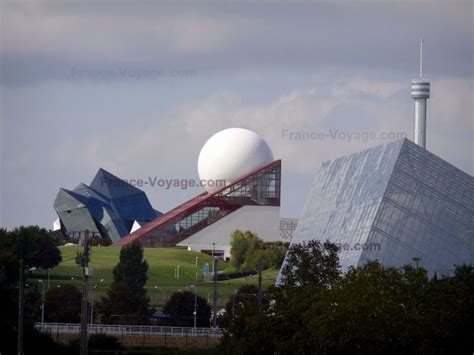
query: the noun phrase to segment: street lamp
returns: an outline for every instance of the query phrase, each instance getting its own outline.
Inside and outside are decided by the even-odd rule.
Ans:
[[[90,322],[91,326],[93,324],[93,320],[94,304],[93,292],[92,292],[94,287],[95,290],[98,286],[97,284],[93,285],[93,287],[91,283],[90,291],[90,295],[91,299],[90,298],[91,304],[90,318]],[[103,279],[98,280],[101,282],[102,282],[105,280]]]
[[[212,253],[212,257],[214,260],[215,254],[215,244],[213,241],[212,245],[213,245]],[[212,266],[213,266],[212,268],[212,272],[214,275],[214,271],[215,263],[213,260]]]
[[[189,285],[190,288],[194,288],[194,310],[193,314],[194,320],[194,326],[193,330],[195,334],[196,333],[197,319],[197,289],[195,285]]]
[[[44,323],[45,307],[45,291],[43,279],[42,281],[41,279],[37,281],[41,284],[42,288],[42,297],[41,314],[41,319],[42,331],[44,327]]]
[[[234,293],[232,295],[232,318],[234,321],[235,315],[235,296],[238,292],[238,290],[234,290]]]
[[[207,263],[205,263],[203,270],[203,275],[205,272],[205,281],[209,281],[209,264]]]

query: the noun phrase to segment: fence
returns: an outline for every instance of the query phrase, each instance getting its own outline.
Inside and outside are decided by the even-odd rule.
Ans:
[[[204,328],[182,327],[158,326],[119,325],[88,324],[88,334],[95,334],[97,333],[118,336],[146,336],[150,335],[157,336],[185,336],[222,337],[222,331],[218,328]],[[61,333],[79,334],[80,330],[80,324],[68,323],[35,323],[35,328],[43,332],[52,334]]]

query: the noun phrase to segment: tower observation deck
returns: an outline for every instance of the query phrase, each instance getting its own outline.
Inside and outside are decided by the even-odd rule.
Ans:
[[[412,80],[411,91],[411,95],[415,102],[415,113],[414,136],[414,142],[425,149],[426,149],[426,127],[427,105],[427,100],[430,96],[430,82],[423,77],[423,38],[420,41],[420,61],[419,78]]]

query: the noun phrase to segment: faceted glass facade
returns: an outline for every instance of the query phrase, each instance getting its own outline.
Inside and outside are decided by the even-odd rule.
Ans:
[[[417,261],[418,265],[427,269],[430,273],[449,274],[453,272],[455,264],[474,263],[474,178],[465,173],[406,139],[382,145],[323,164],[316,175],[313,186],[296,230],[292,243],[299,243],[310,240],[331,241],[340,246],[339,258],[343,271],[352,266],[358,266],[370,260],[379,260],[383,265],[399,267]]]
[[[298,219],[290,218],[280,218],[280,237],[283,242],[291,242],[298,223]]]
[[[73,235],[88,230],[92,233],[98,234],[111,242],[116,242],[129,233],[135,221],[146,222],[151,220],[162,214],[153,209],[144,192],[100,168],[90,186],[83,184],[78,185],[73,191],[61,189],[57,195],[54,204],[55,209],[60,219],[63,232]]]
[[[442,274],[452,274],[455,264],[474,263],[474,178],[411,142],[405,140],[368,239],[369,244],[380,244],[383,251],[368,250],[364,254],[359,263],[372,259],[379,259],[382,263],[392,265],[394,260],[399,264],[413,263],[413,258],[419,259],[418,264],[433,273]]]

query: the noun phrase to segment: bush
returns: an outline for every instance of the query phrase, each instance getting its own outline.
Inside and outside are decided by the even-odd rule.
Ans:
[[[193,315],[194,310],[195,294],[192,292],[187,291],[183,292],[176,292],[170,297],[163,309],[163,313],[171,315],[170,325],[192,327],[194,322]],[[197,327],[208,327],[209,325],[211,314],[211,307],[205,298],[197,296]]]
[[[265,242],[255,234],[249,231],[241,232],[243,231],[236,230],[231,237],[231,263],[237,270],[246,271],[254,271],[258,269],[258,264],[262,259],[265,268],[274,268],[279,269],[281,266],[285,257],[288,245],[280,241],[274,242]]]
[[[91,334],[89,338],[89,348],[95,350],[123,350],[124,348],[116,337],[110,335],[104,334]]]
[[[45,316],[47,322],[60,323],[80,323],[81,303],[81,292],[74,286],[70,284],[61,284],[60,287],[50,289],[46,292],[45,297],[46,302],[45,307]]]

